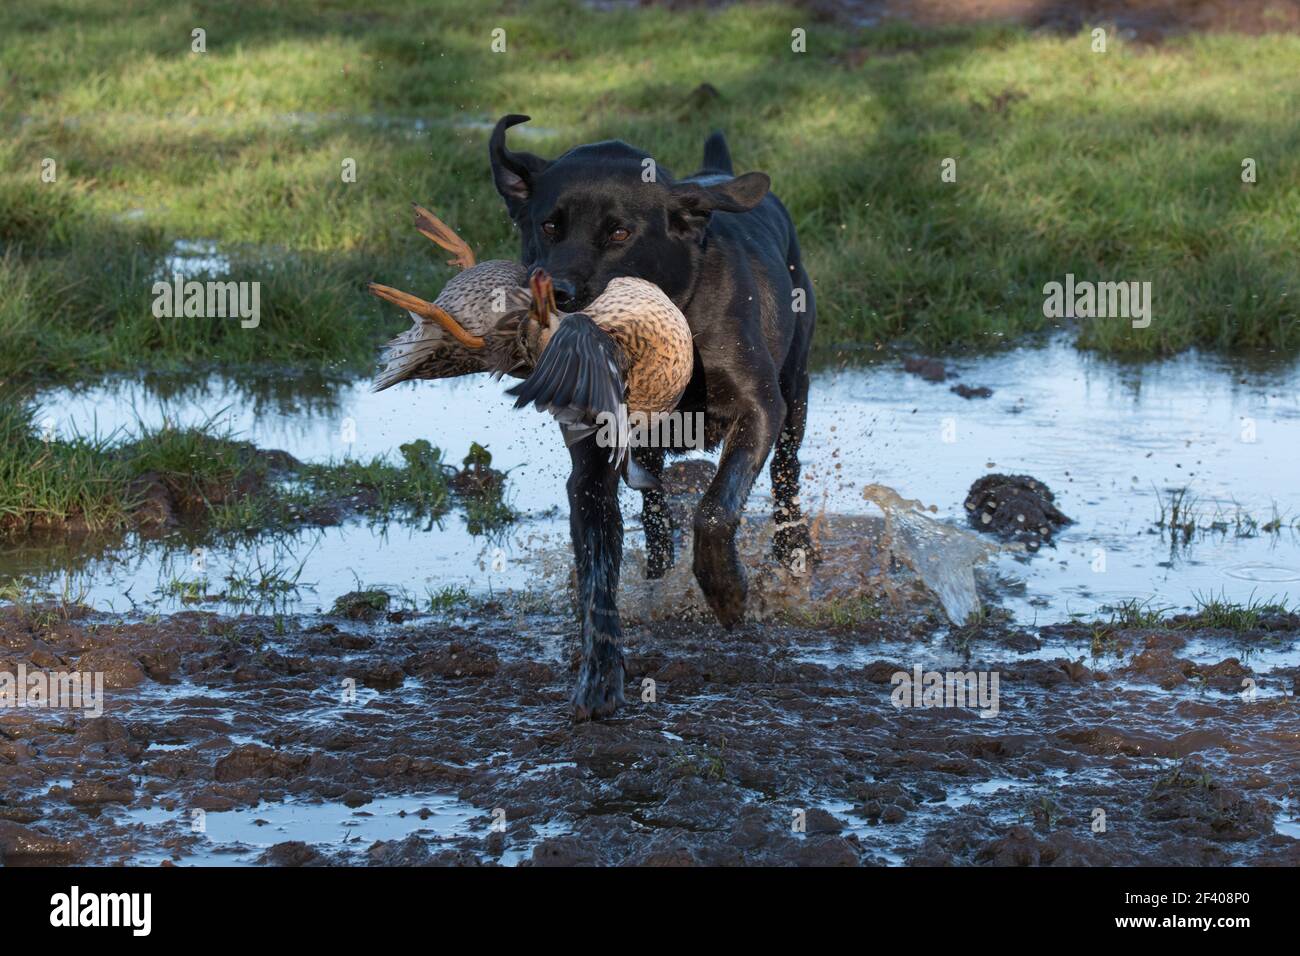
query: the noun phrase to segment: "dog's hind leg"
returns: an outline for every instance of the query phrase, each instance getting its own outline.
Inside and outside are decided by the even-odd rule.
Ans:
[[[815,559],[810,533],[800,505],[800,483],[801,467],[798,455],[803,441],[807,421],[809,382],[808,362],[816,315],[811,282],[801,264],[797,242],[793,242],[788,253],[795,288],[804,290],[804,312],[795,312],[796,331],[780,375],[781,394],[786,404],[786,416],[772,457],[770,472],[774,502],[774,524],[773,555],[777,561],[794,570],[801,571]]]
[[[800,505],[800,484],[801,466],[798,455],[804,437],[807,419],[809,380],[806,343],[796,342],[796,348],[791,351],[781,378],[781,390],[786,403],[786,416],[775,447],[770,467],[774,504],[774,520],[773,557],[787,567],[801,572],[815,557],[809,529]]]
[[[674,545],[672,533],[672,520],[665,492],[660,491],[643,491],[642,496],[642,522],[645,538],[646,579],[661,579],[673,565],[675,560]],[[639,464],[657,478],[661,478],[665,457],[665,449],[658,447],[644,447],[634,449],[633,454]]]
[[[781,564],[800,571],[813,560],[812,544],[808,526],[802,513],[799,496],[801,467],[798,456],[806,428],[809,376],[806,367],[792,373],[792,382],[782,378],[782,392],[786,402],[786,417],[775,446],[770,468],[774,502],[774,522],[773,555]]]
[[[570,526],[577,574],[578,604],[582,649],[579,677],[571,698],[574,719],[581,720],[610,716],[624,701],[624,663],[617,598],[622,552],[623,523],[618,498],[619,473],[609,462],[609,448],[599,447],[595,433],[570,447],[572,469],[567,487],[570,506]]]

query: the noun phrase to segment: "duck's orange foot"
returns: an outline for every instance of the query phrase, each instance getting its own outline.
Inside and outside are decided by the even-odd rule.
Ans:
[[[433,213],[421,206],[413,203],[416,216],[415,223],[417,231],[454,255],[452,259],[448,260],[448,264],[457,266],[463,270],[473,268],[477,262],[471,247]]]
[[[435,303],[431,303],[405,292],[372,281],[368,283],[367,289],[374,295],[424,319],[435,322],[462,344],[471,349],[482,349],[486,342],[482,337],[474,335],[465,330],[451,315]]]

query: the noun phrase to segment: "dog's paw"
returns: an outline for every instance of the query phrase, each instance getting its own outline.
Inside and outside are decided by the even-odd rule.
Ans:
[[[747,600],[747,585],[742,576],[740,582],[729,582],[722,587],[706,593],[706,597],[720,624],[727,630],[732,630],[742,622]]]
[[[697,541],[695,560],[695,575],[703,593],[720,624],[729,631],[743,620],[747,597],[747,576],[733,539],[706,539],[702,538]]]
[[[595,720],[610,716],[624,703],[624,660],[622,650],[610,641],[598,643],[593,653],[584,659],[580,667],[579,678],[571,697],[572,714],[575,721]]]

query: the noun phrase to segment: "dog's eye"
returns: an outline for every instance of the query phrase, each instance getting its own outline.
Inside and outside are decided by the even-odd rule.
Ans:
[[[555,222],[551,221],[544,221],[542,224],[542,232],[549,237],[555,236],[558,232],[558,228]]]
[[[630,232],[627,228],[621,227],[616,227],[609,235],[610,241],[618,243],[626,241],[630,236]]]

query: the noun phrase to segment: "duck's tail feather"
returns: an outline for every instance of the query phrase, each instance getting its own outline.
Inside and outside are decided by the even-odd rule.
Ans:
[[[371,388],[372,392],[379,392],[408,379],[435,348],[445,344],[438,330],[430,329],[427,323],[414,313],[410,313],[415,323],[412,328],[394,337],[382,347],[379,359],[385,365],[375,376]]]
[[[575,313],[562,319],[531,373],[524,381],[506,391],[516,398],[515,407],[520,409],[532,403],[538,410],[550,411],[563,426],[566,443],[572,444],[604,428],[607,436],[612,425],[610,461],[620,470],[627,452],[628,423],[625,396],[626,356],[617,342],[584,313]]]
[[[371,392],[379,392],[408,380],[448,378],[486,370],[485,351],[467,350],[437,326],[414,313],[410,314],[415,323],[412,327],[396,336],[381,347],[378,360],[382,367],[376,372],[371,385]]]

